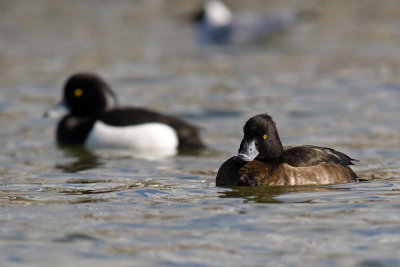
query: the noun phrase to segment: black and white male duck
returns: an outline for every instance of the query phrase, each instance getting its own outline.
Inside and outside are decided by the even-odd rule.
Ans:
[[[91,73],[78,73],[73,75],[66,81],[61,102],[51,110],[45,113],[45,117],[51,115],[60,107],[67,107],[68,113],[59,122],[56,133],[58,145],[73,145],[80,144],[90,148],[113,148],[143,152],[159,153],[166,156],[173,155],[181,149],[203,149],[205,146],[199,135],[198,128],[178,118],[142,108],[132,107],[118,107],[116,97],[108,84],[100,77]]]
[[[322,185],[354,182],[358,181],[358,177],[348,165],[352,165],[353,159],[343,153],[330,148],[320,147],[308,145],[283,147],[280,140],[275,124],[271,117],[267,114],[259,114],[249,119],[246,123],[243,129],[244,133],[244,137],[241,142],[238,155],[225,161],[219,169],[216,178],[216,186],[254,186],[267,185],[271,186],[282,185]]]
[[[250,43],[262,40],[272,36],[288,28],[297,21],[301,13],[298,14],[293,12],[283,12],[269,16],[265,16],[254,14],[242,14],[234,15],[224,3],[218,0],[207,0],[199,12],[197,12],[194,18],[196,39],[201,43],[216,44],[243,44]]]

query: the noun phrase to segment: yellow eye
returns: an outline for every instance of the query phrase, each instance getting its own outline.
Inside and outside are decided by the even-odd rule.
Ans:
[[[267,140],[267,135],[265,133],[263,136],[264,141],[266,138]]]
[[[83,94],[83,90],[79,88],[77,89],[75,89],[74,94],[75,97],[81,97]]]

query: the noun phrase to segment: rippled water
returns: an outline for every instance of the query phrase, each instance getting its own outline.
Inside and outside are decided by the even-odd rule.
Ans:
[[[133,266],[157,265],[168,266],[266,266],[398,266],[400,262],[400,125],[399,120],[400,82],[398,46],[400,42],[400,4],[396,1],[283,1],[266,3],[259,1],[229,1],[235,10],[271,13],[281,10],[312,10],[315,16],[299,23],[283,34],[263,43],[233,47],[197,46],[185,15],[198,5],[193,1],[92,1],[6,0],[0,2],[0,148],[0,266],[7,266]],[[182,155],[157,161],[131,158],[113,154],[94,153],[79,148],[61,149],[54,144],[54,128],[57,120],[46,120],[41,117],[43,111],[59,99],[62,84],[69,74],[83,70],[95,71],[103,76],[117,92],[123,105],[145,106],[184,118],[201,127],[204,139],[214,152],[203,155]],[[259,112],[268,112],[275,118],[283,143],[288,144],[312,144],[336,148],[361,161],[353,168],[363,180],[359,183],[329,186],[237,188],[217,188],[214,180],[217,169],[224,160],[238,150],[242,126],[247,118]]]

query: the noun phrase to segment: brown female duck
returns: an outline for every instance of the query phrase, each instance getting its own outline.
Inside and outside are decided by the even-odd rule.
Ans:
[[[283,147],[280,140],[275,124],[271,117],[267,114],[259,114],[249,119],[246,123],[243,129],[244,133],[244,137],[241,142],[238,155],[229,159],[222,164],[217,173],[216,182],[216,186],[229,186],[250,185],[254,186],[265,185],[316,185],[333,184],[354,182],[358,181],[358,177],[349,166],[353,164],[352,159],[343,153],[330,148],[320,147],[310,145]]]

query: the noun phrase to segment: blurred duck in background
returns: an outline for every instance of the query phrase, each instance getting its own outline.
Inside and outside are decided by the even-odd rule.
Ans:
[[[121,149],[127,151],[132,151],[134,155],[144,158],[157,158],[174,155],[178,152],[204,149],[205,146],[199,135],[198,128],[178,118],[143,108],[135,107],[118,107],[116,96],[109,85],[100,77],[91,73],[77,73],[68,78],[63,90],[63,96],[60,103],[45,113],[45,117],[57,115],[66,108],[67,113],[59,122],[56,133],[58,144],[63,146],[80,145],[93,149],[102,148]]]
[[[201,43],[216,44],[242,44],[260,41],[267,39],[287,29],[295,23],[308,12],[305,11],[297,13],[293,12],[281,12],[270,16],[266,16],[251,14],[234,15],[223,2],[216,0],[207,0],[201,10],[195,14],[194,18],[195,24],[195,32],[197,41]]]

